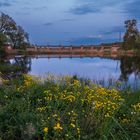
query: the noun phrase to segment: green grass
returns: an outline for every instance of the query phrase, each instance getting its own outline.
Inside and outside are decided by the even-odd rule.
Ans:
[[[28,75],[23,75],[23,77],[19,79],[13,80],[9,84],[7,83],[0,88],[0,139],[5,140],[14,140],[18,139],[22,140],[43,139],[78,140],[76,139],[83,140],[114,140],[138,140],[140,136],[140,105],[138,104],[140,101],[140,91],[133,93],[128,90],[123,91],[119,91],[115,89],[109,89],[100,87],[88,81],[88,83],[83,81],[73,80],[76,78],[66,77],[61,77],[49,76],[43,80],[40,78],[34,78]]]

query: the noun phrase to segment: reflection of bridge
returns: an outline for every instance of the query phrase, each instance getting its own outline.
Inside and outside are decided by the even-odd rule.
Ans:
[[[73,54],[75,55],[69,54],[71,55],[67,54],[39,54],[41,55],[37,54],[31,54],[29,55],[9,55],[8,54],[7,59],[22,58],[23,57],[34,58],[38,59],[39,58],[45,58],[49,59],[53,58],[57,58],[61,59],[66,58],[82,58],[80,59],[85,58],[93,58],[97,57],[109,59],[119,60],[123,55],[121,55],[121,56],[117,54],[107,55],[97,55],[89,54],[91,55],[86,54],[88,55],[80,54],[75,54],[77,55]]]
[[[80,59],[85,58],[93,58],[97,57],[104,58],[115,59],[119,59],[119,57],[117,56],[113,56],[113,57],[105,55],[103,56],[97,56],[93,55],[95,56],[91,55],[30,55],[27,57],[36,58],[49,58],[47,59],[56,58],[62,59],[65,58],[72,58],[70,59],[77,58],[82,58]]]

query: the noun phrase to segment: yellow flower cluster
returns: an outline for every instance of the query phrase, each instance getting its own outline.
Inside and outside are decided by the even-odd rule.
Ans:
[[[136,112],[140,112],[140,103],[136,103],[138,104],[132,105],[132,106]]]
[[[69,77],[65,77],[55,78],[51,75],[48,80],[41,81],[37,81],[35,77],[34,78],[28,75],[22,76],[23,80],[18,83],[16,81],[14,86],[4,86],[9,89],[2,88],[1,91],[4,90],[4,92],[1,92],[1,111],[7,114],[5,111],[5,106],[8,107],[7,111],[15,109],[24,113],[26,113],[31,117],[30,121],[35,125],[29,125],[30,130],[33,131],[32,134],[42,139],[90,139],[94,139],[94,136],[100,139],[110,139],[117,138],[117,134],[115,137],[110,136],[115,132],[119,132],[119,136],[123,134],[122,128],[124,129],[130,126],[133,126],[138,123],[139,119],[140,111],[140,102],[136,103],[138,94],[136,97],[136,102],[133,97],[131,102],[126,100],[133,95],[127,94],[124,95],[122,94],[127,92],[113,89],[104,88],[94,84],[90,83],[84,83]],[[107,133],[108,128],[114,128]],[[23,125],[23,129],[27,129]],[[130,130],[130,135],[133,130]],[[100,138],[99,136],[105,136]]]
[[[23,75],[24,79],[24,86],[26,87],[30,86],[33,82],[33,80],[32,76],[25,74]]]
[[[18,86],[17,89],[18,92],[22,92],[28,88],[32,85],[34,85],[32,84],[36,81],[33,80],[33,77],[27,74],[24,74],[23,76],[24,80],[23,81],[23,85]]]
[[[44,93],[47,95],[43,98],[47,101],[52,101],[53,96],[51,92],[48,90],[47,92],[45,89]]]
[[[60,124],[61,123],[57,123],[54,127],[54,130],[59,131],[61,131],[63,129]]]
[[[123,99],[118,91],[114,89],[110,90],[112,89],[100,88],[101,87],[96,88],[93,92],[93,90],[89,91],[88,95],[87,96],[87,100],[91,105],[92,103],[93,109],[95,112],[99,112],[103,114],[105,118],[106,117],[110,117],[113,116],[116,110],[119,109],[119,108],[124,101],[124,99]]]
[[[80,84],[81,83],[77,80],[74,80],[74,84],[75,86],[79,86]]]
[[[48,133],[48,127],[45,127],[43,131],[45,132],[43,133]]]
[[[124,118],[120,121],[125,124],[131,123],[130,122],[131,120],[127,118]]]
[[[66,97],[61,99],[66,100],[72,102],[76,101],[75,100],[75,96],[71,95],[69,95]]]
[[[37,108],[38,111],[41,112],[45,111],[47,107],[41,107]]]
[[[48,124],[48,125],[49,126],[44,128],[44,124],[42,130],[46,135],[44,136],[47,136],[48,130],[50,133],[52,130],[55,135],[62,133],[66,134],[66,137],[70,136],[70,132],[75,133],[73,134],[79,138],[83,130],[82,125],[82,121],[84,125],[85,124],[89,125],[88,121],[89,122],[93,120],[92,119],[98,120],[102,119],[104,121],[109,118],[114,116],[117,111],[121,106],[124,102],[124,100],[118,90],[112,89],[103,88],[98,86],[93,85],[89,86],[84,85],[84,86],[77,80],[72,81],[68,78],[67,77],[68,83],[63,81],[65,79],[63,79],[58,82],[62,83],[59,86],[59,83],[55,82],[51,84],[46,86],[46,85],[42,88],[40,88],[41,92],[34,97],[34,103],[37,107],[36,108],[37,113],[42,113],[42,116],[46,114],[46,118],[43,119],[43,123]],[[31,88],[32,87],[36,84],[31,76],[25,75],[24,76],[24,84],[22,87],[18,87],[19,91],[25,88],[26,90]],[[123,119],[122,122],[127,123],[128,121],[129,120]],[[53,80],[53,77],[49,77],[50,80]],[[138,108],[138,105],[136,105],[135,108]],[[91,125],[92,127],[92,122]]]

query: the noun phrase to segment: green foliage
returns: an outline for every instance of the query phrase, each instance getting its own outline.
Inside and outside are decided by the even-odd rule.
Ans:
[[[139,132],[140,124],[139,120],[140,118],[140,107],[139,102],[140,96],[140,92],[132,94],[128,91],[121,92],[117,90],[113,89],[108,89],[97,86],[91,83],[87,86],[84,82],[79,82],[76,77],[72,78],[68,76],[66,77],[55,77],[51,75],[44,80],[27,75],[23,75],[22,78],[14,80],[11,85],[7,85],[8,81],[2,81],[6,84],[0,89],[0,138],[5,140],[8,139],[14,140],[15,139],[65,139],[73,140],[74,139],[81,139],[85,140],[92,139],[92,140],[105,139],[125,140],[130,139],[139,139],[140,135],[140,130]]]
[[[136,48],[139,48],[140,50],[140,32],[136,39]]]
[[[4,46],[4,45],[7,40],[4,34],[0,33],[0,57],[5,55]]]
[[[2,47],[6,41],[6,38],[4,34],[2,33],[0,33],[0,46]]]
[[[136,48],[140,47],[140,41],[139,43],[140,35],[140,34],[137,28],[137,22],[134,18],[133,20],[129,20],[125,21],[125,24],[126,32],[124,36],[124,41],[123,46],[125,49],[129,49]]]
[[[13,44],[14,48],[20,48],[25,47],[25,44],[29,44],[29,40],[28,33],[26,33],[22,27],[17,25],[16,23],[10,16],[3,13],[1,13],[0,20],[0,32],[1,32],[7,36],[12,44]]]

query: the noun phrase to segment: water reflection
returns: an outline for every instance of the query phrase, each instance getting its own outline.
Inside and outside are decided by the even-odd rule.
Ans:
[[[140,85],[140,57],[122,57],[115,60],[111,59],[103,58],[53,58],[48,59],[48,57],[42,57],[44,58],[38,57],[34,57],[36,58],[24,56],[20,57],[9,58],[3,59],[0,60],[0,72],[5,76],[8,78],[19,76],[24,73],[24,74],[27,73],[35,75],[43,75],[47,73],[49,73],[57,75],[69,75],[73,76],[74,75],[78,75],[79,77],[86,78],[90,79],[94,81],[99,81],[110,82],[110,79],[116,81],[121,81],[125,83],[127,83],[127,85],[132,85],[136,84],[138,88]]]
[[[136,78],[140,79],[140,57],[124,57],[120,58],[120,68],[121,72],[120,79],[122,81],[128,81],[130,76],[130,75],[134,74],[135,78]]]
[[[3,59],[0,59],[0,68],[1,76],[5,77],[3,78],[9,78],[7,79],[13,78],[17,76],[19,76],[23,74],[27,74],[31,69],[31,58],[30,58],[26,56],[21,56],[23,57],[15,57],[11,59],[7,58]]]

